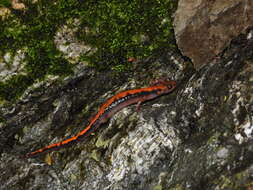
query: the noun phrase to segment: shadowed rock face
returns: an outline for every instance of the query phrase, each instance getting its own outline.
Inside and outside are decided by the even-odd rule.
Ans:
[[[252,117],[252,106],[253,40],[252,36],[253,30],[248,30],[245,34],[237,37],[215,63],[206,64],[197,72],[187,66],[179,55],[170,53],[164,54],[157,58],[140,62],[131,72],[115,76],[112,72],[99,73],[86,67],[78,69],[72,77],[46,81],[38,86],[28,90],[16,104],[1,106],[0,145],[0,172],[1,189],[83,189],[96,190],[107,189],[116,190],[135,189],[139,190],[168,189],[173,188],[194,190],[199,189],[245,189],[250,190],[253,172],[252,167],[253,154],[252,135],[253,130]],[[130,88],[135,88],[147,86],[149,80],[162,76],[177,80],[179,84],[178,88],[172,93],[143,104],[141,110],[137,113],[134,106],[130,106],[117,113],[112,119],[84,141],[51,153],[30,159],[24,159],[19,156],[35,149],[66,138],[75,134],[88,124],[88,119],[105,100],[117,92]]]
[[[240,0],[236,1],[218,0],[209,1],[203,0],[179,0],[178,9],[176,12],[174,22],[176,39],[179,47],[182,52],[182,54],[190,58],[193,62],[196,68],[199,68],[203,65],[208,63],[223,51],[225,47],[227,47],[232,39],[242,33],[248,28],[253,26],[253,1],[249,0]]]

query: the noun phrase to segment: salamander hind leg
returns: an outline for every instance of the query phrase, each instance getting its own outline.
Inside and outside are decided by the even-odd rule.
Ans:
[[[140,110],[141,105],[142,101],[139,101],[136,106],[136,112],[139,112]]]
[[[140,98],[140,99],[137,103],[136,108],[136,112],[139,112],[140,111],[142,102],[145,102],[147,100],[145,99],[147,98],[144,97]]]

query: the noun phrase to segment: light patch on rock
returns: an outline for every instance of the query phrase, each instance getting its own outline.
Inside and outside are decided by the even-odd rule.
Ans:
[[[250,121],[248,122],[244,125],[242,127],[244,130],[244,132],[248,138],[252,137],[253,133],[253,125]],[[253,116],[251,119],[252,122],[253,118]]]
[[[236,133],[234,136],[236,140],[237,140],[239,144],[242,144],[244,142],[244,138],[240,133]]]
[[[25,90],[25,91],[20,98],[21,101],[22,99],[22,102],[27,102],[29,101],[31,97],[35,97],[40,95],[40,93],[44,93],[42,92],[41,92],[38,94],[34,93],[34,91],[35,89],[46,88],[50,87],[54,82],[55,81],[59,78],[59,76],[49,75],[47,75],[43,81],[39,81],[35,82]]]
[[[194,152],[190,149],[188,148],[187,148],[183,150],[185,151],[183,152],[189,153],[189,154]]]
[[[195,113],[199,118],[204,109],[204,104],[202,103],[200,103],[199,107],[195,112]]]
[[[172,150],[179,142],[173,129],[166,123],[167,117],[164,115],[160,122],[155,123],[153,119],[146,121],[141,115],[137,125],[133,131],[129,132],[127,136],[121,142],[115,150],[113,151],[111,159],[112,163],[112,169],[107,176],[108,180],[112,182],[112,183],[116,183],[125,178],[126,176],[134,171],[139,175],[148,175],[150,168],[154,163],[158,159],[162,157],[163,155],[161,151],[165,149],[166,150]],[[159,127],[156,126],[159,125]]]
[[[23,62],[23,61],[25,57],[24,53],[22,50],[18,50],[16,54],[17,55],[12,56],[10,52],[5,53],[3,57],[3,61],[1,62],[0,63],[0,79],[1,81],[5,81],[11,78],[11,76],[22,73],[22,74],[26,74],[23,71],[23,69],[25,65]]]
[[[235,125],[239,125],[239,119],[238,121],[237,116],[240,112],[240,107],[241,107],[240,103],[241,103],[243,99],[244,98],[240,97],[237,102],[235,107],[232,111],[232,112],[234,116],[234,121]],[[240,94],[238,91],[237,95],[237,97],[239,93]]]
[[[240,81],[233,81],[231,89],[229,90],[230,94],[235,94],[237,98],[237,99],[234,109],[233,108],[232,113],[234,117],[234,121],[235,125],[239,125],[239,120],[238,122],[237,116],[240,112],[240,108],[243,104],[244,106],[244,100],[242,96],[241,95],[240,87],[241,83]]]
[[[11,13],[10,9],[4,7],[0,7],[0,18],[3,20],[7,18]]]
[[[170,104],[161,104],[158,103],[150,105],[154,108],[157,108],[170,106]],[[169,112],[172,114],[176,114],[176,112],[172,111],[173,112]]]
[[[228,149],[224,147],[225,148],[220,149],[217,153],[217,157],[220,158],[225,159],[223,158],[227,158],[229,154],[227,153],[229,153]]]
[[[24,125],[23,132],[24,134],[20,140],[21,143],[27,143],[31,141],[31,138],[34,141],[38,141],[38,139],[40,139],[44,136],[48,136],[48,130],[50,130],[50,117],[44,117],[46,118],[42,121],[39,121],[36,123],[31,127],[29,125],[25,126]],[[55,139],[55,142],[59,140],[57,139]],[[29,111],[32,113],[33,111],[34,110]]]
[[[240,121],[240,115],[242,111],[242,108],[246,109],[250,106],[244,96],[243,93],[242,89],[244,88],[242,82],[240,81],[233,81],[232,86],[229,92],[230,92],[231,96],[230,99],[232,99],[233,95],[237,98],[233,109],[231,110],[231,114],[232,112],[234,118],[233,120],[235,125],[238,132],[234,135],[235,138],[239,143],[240,144],[249,140],[253,138],[253,116],[249,114],[248,113],[244,120],[245,121]]]
[[[10,52],[7,52],[3,57],[5,61],[5,62],[10,63],[11,61],[11,57],[12,57]]]
[[[231,65],[233,62],[232,60],[231,60],[227,62],[226,65],[227,67]]]
[[[89,46],[91,45],[84,44],[86,43],[80,41],[75,37],[75,33],[80,25],[79,20],[75,19],[72,25],[76,27],[69,27],[68,25],[64,25],[57,31],[55,36],[54,39],[56,46],[65,56],[70,62],[77,62],[79,58],[82,54],[90,54],[95,52],[96,50],[96,48]]]
[[[193,92],[193,87],[187,87],[186,89],[185,87],[184,93],[187,94],[192,94]]]
[[[184,69],[184,65],[179,62],[174,56],[171,56],[170,58],[171,62],[172,60],[174,64],[175,62],[175,66],[176,64],[180,70],[183,70]]]
[[[13,0],[11,1],[12,7],[12,8],[18,10],[25,9],[25,4],[20,2],[19,0]]]
[[[250,31],[247,36],[247,39],[250,40],[251,39],[253,35],[253,31]]]
[[[71,181],[73,182],[76,181],[81,174],[81,170],[80,169],[81,165],[81,161],[82,160],[78,159],[67,163],[62,173],[65,176]]]
[[[240,144],[249,140],[253,138],[253,124],[251,122],[253,118],[252,116],[251,121],[246,122],[246,123],[239,126],[238,128],[239,128],[243,131],[244,135],[243,135],[240,133],[239,132],[234,135],[235,138],[239,143]]]

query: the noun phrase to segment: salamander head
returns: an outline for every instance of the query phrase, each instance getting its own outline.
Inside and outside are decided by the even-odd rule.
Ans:
[[[168,90],[172,91],[172,89],[173,91],[176,86],[176,81],[170,80],[172,81],[165,81],[165,85],[167,86]]]
[[[158,92],[160,94],[165,94],[170,92],[174,90],[176,86],[176,81],[170,80],[172,81],[161,81],[158,83],[161,88]]]

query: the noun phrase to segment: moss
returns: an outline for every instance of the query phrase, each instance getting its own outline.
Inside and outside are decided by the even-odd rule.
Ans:
[[[97,146],[95,147],[103,147],[103,148],[107,147],[110,141],[109,139],[105,140],[104,141],[103,137],[100,136],[97,140],[95,145]]]
[[[1,123],[5,123],[6,121],[0,114],[0,126],[1,124]]]
[[[0,7],[11,7],[11,1],[9,0],[0,0]]]
[[[97,151],[95,150],[94,149],[90,155],[90,157],[99,162],[101,159],[101,154]]]
[[[148,0],[144,1],[138,0],[130,1],[115,1],[104,0],[96,3],[96,4],[86,1],[85,6],[94,7],[90,10],[84,9],[79,17],[83,26],[88,26],[91,32],[87,32],[80,27],[80,30],[76,33],[79,38],[92,45],[98,47],[98,51],[88,57],[95,62],[96,67],[103,68],[112,67],[121,71],[123,67],[113,67],[115,66],[127,64],[127,57],[143,58],[149,56],[155,52],[162,51],[169,48],[174,47],[174,40],[171,15],[175,9],[177,2],[169,0],[162,1],[154,0]],[[86,56],[85,59],[89,59]]]
[[[235,185],[235,181],[234,183],[230,178],[223,175],[219,177],[220,178],[216,180],[218,181],[214,181],[214,184],[219,184],[217,185],[221,188],[219,189],[236,189],[234,190],[238,189],[238,186]]]
[[[157,185],[152,189],[155,190],[162,190],[162,186],[161,185]]]
[[[219,186],[221,190],[226,189],[230,189],[239,190],[245,187],[250,187],[252,184],[252,182],[245,183],[246,181],[244,180],[248,178],[248,174],[244,172],[240,172],[238,173],[237,173],[232,176],[225,176],[223,175],[221,176],[212,183],[215,184]]]
[[[181,184],[177,184],[175,187],[171,188],[168,189],[170,190],[183,190],[184,189]]]
[[[38,80],[43,80],[47,74],[58,75],[69,75],[73,66],[65,59],[63,54],[56,49],[54,42],[55,33],[60,26],[76,18],[80,20],[80,24],[79,29],[76,33],[76,37],[85,43],[97,48],[95,53],[82,55],[80,61],[85,60],[97,69],[113,70],[119,72],[123,72],[133,66],[126,61],[130,57],[140,59],[160,51],[164,51],[169,48],[173,47],[174,40],[171,15],[175,9],[177,2],[170,0],[161,1],[157,0],[137,0],[129,1],[103,0],[95,2],[90,0],[85,1],[67,0],[51,1],[39,0],[35,3],[30,0],[24,0],[25,10],[17,10],[11,9],[11,14],[2,22],[0,22],[0,55],[2,56],[7,52],[11,52],[15,54],[17,50],[22,49],[25,54],[25,71],[26,75],[15,76],[5,82],[0,82],[0,98],[11,100],[19,97],[29,85]],[[11,7],[10,1],[6,0],[0,0],[0,6]],[[83,28],[88,28],[89,33]]]
[[[6,100],[10,100],[17,97],[22,94],[22,93],[27,87],[27,86],[32,84],[33,83],[33,79],[28,76],[24,75],[16,75],[11,78],[11,79],[6,82],[0,82],[0,97],[5,99]]]

